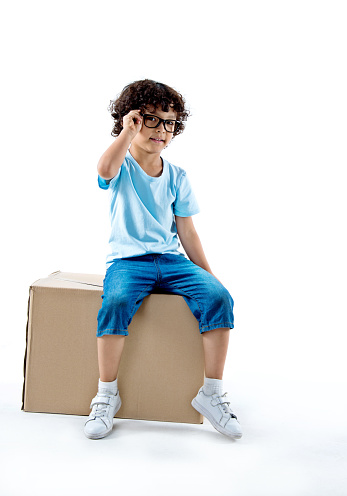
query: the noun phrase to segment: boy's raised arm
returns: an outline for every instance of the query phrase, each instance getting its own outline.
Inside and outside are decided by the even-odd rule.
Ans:
[[[116,176],[123,162],[129,146],[132,140],[140,130],[142,125],[142,117],[139,110],[131,110],[123,119],[123,129],[117,138],[104,153],[99,160],[97,167],[98,174],[105,180],[109,180]]]

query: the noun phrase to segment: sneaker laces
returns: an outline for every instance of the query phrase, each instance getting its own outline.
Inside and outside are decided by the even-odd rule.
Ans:
[[[99,418],[104,416],[107,415],[107,407],[109,406],[109,402],[103,401],[102,400],[94,403],[93,408],[93,415],[95,418]],[[108,394],[98,393],[97,397],[101,399],[105,398],[109,399],[110,395]]]
[[[95,418],[99,418],[105,416],[106,414],[106,410],[108,405],[106,405],[103,403],[97,403],[94,405],[95,409],[93,413],[93,414]]]
[[[236,415],[234,413],[231,409],[229,405],[230,405],[230,402],[228,401],[220,401],[220,404],[224,412],[231,415],[231,418],[233,418],[237,419]],[[227,399],[227,394],[228,394],[227,392],[222,395],[218,397],[221,399],[223,398]]]

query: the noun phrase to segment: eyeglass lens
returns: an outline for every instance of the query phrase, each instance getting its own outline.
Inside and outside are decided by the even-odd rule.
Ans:
[[[177,129],[179,124],[178,121],[174,120],[163,120],[153,115],[144,115],[144,123],[146,127],[153,128],[158,127],[160,122],[164,122],[164,127],[167,132],[173,132]]]

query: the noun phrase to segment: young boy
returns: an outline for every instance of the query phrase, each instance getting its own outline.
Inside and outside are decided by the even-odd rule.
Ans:
[[[126,86],[118,98],[110,103],[109,109],[114,120],[114,127],[111,134],[118,137],[101,157],[97,166],[99,187],[110,190],[110,207],[111,231],[103,291],[103,303],[98,315],[97,341],[99,370],[100,376],[97,394],[91,404],[92,411],[85,424],[84,431],[87,438],[100,439],[109,434],[113,427],[113,417],[122,405],[117,384],[117,375],[127,330],[133,316],[146,296],[157,289],[183,296],[198,322],[203,343],[205,364],[205,382],[191,403],[194,408],[208,419],[218,431],[232,438],[242,437],[240,425],[222,388],[222,380],[229,339],[229,329],[234,327],[233,301],[228,291],[213,274],[206,258],[191,216],[200,211],[185,171],[161,158],[161,151],[169,145],[172,138],[183,132],[188,115],[183,97],[173,89],[163,84],[150,80],[141,80]],[[179,250],[179,238],[189,259]]]

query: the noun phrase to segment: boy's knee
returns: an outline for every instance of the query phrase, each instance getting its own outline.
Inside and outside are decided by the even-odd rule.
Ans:
[[[225,306],[228,308],[233,308],[234,304],[233,298],[231,296],[228,290],[223,286],[217,290],[215,293],[214,298],[214,304],[217,305],[221,307]]]
[[[129,303],[129,295],[128,295],[124,292],[118,292],[116,293],[112,293],[106,296],[104,296],[103,300],[103,304],[104,308],[107,307],[114,309],[115,308],[125,308]]]

